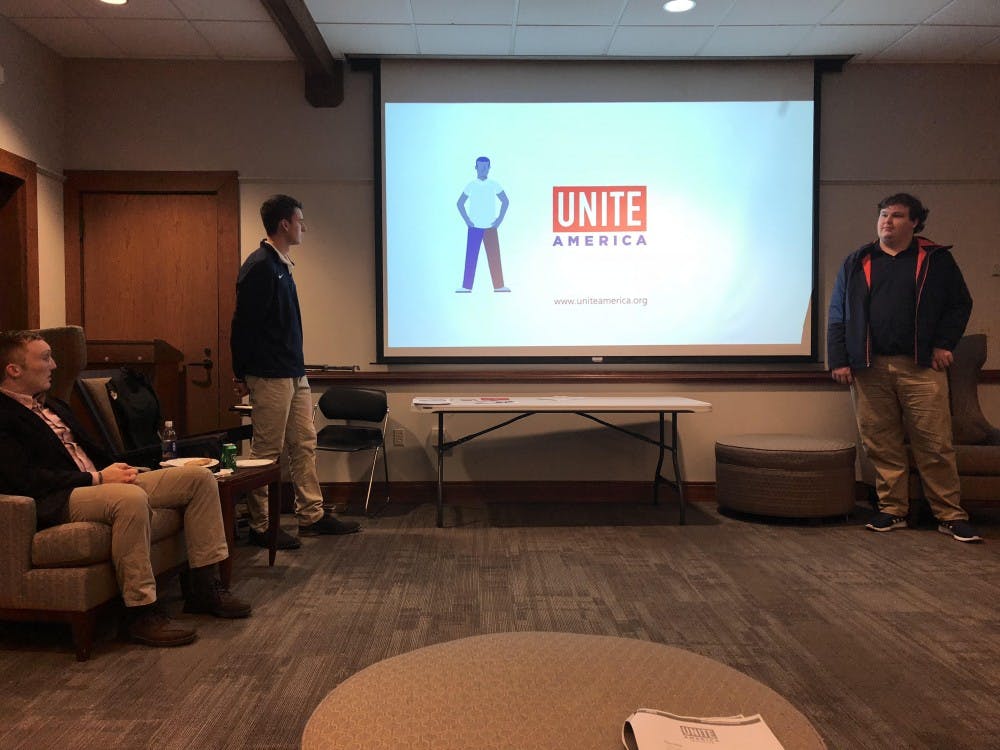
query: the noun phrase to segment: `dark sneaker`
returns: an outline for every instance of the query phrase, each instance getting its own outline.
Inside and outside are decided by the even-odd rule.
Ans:
[[[205,590],[192,593],[185,602],[184,613],[211,614],[217,617],[231,619],[244,618],[249,616],[252,608],[249,603],[237,598],[222,584],[220,580],[216,579],[209,584]]]
[[[134,618],[128,628],[129,636],[132,641],[153,647],[172,647],[190,644],[197,638],[196,630],[184,626],[174,621],[159,608],[153,607]]]
[[[879,532],[884,532],[891,531],[898,528],[906,528],[907,523],[905,518],[897,516],[884,512],[879,512],[866,524],[865,528]]]
[[[360,526],[357,522],[349,521],[342,521],[335,516],[327,512],[322,518],[311,524],[299,524],[299,536],[336,535],[341,535],[354,533],[360,531]]]
[[[968,521],[962,520],[940,522],[938,529],[939,532],[952,535],[955,540],[968,543],[982,542],[983,538],[978,534],[976,530]]]
[[[276,549],[281,550],[289,550],[301,548],[301,543],[298,539],[279,528],[277,534],[277,542]],[[249,534],[249,539],[250,543],[263,548],[270,548],[267,532],[260,532],[250,529]]]

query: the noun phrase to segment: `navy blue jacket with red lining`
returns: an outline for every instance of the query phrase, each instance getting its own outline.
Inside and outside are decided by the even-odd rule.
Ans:
[[[951,247],[939,245],[922,236],[915,236],[913,242],[917,248],[916,285],[917,290],[914,351],[916,364],[930,368],[933,349],[938,348],[953,351],[964,332],[972,311],[972,299],[960,270],[950,251]],[[830,370],[847,366],[858,370],[871,365],[871,339],[869,313],[871,254],[880,244],[876,241],[859,248],[847,257],[838,274],[830,301],[827,334],[827,363]]]

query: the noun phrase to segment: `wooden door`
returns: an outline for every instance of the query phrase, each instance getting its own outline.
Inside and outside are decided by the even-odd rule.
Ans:
[[[183,424],[185,434],[214,430],[238,422],[228,408],[236,401],[232,393],[229,336],[239,261],[235,173],[219,184],[219,174],[93,173],[69,173],[67,184],[67,320],[82,325],[89,339],[130,340],[162,339],[184,353],[185,406],[183,415],[163,414]],[[209,184],[191,188],[207,176]],[[69,238],[71,232],[76,239],[71,249]]]
[[[40,318],[39,301],[37,228],[37,187],[36,164],[0,148],[0,277],[2,284],[0,295],[0,330],[21,329],[38,327]]]

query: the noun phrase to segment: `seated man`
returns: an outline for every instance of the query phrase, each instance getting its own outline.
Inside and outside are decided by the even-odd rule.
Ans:
[[[112,526],[112,560],[129,618],[129,634],[134,641],[153,646],[178,646],[194,641],[196,631],[172,620],[156,605],[156,584],[150,559],[151,507],[181,507],[190,567],[190,585],[184,611],[226,618],[247,617],[252,606],[232,596],[219,579],[217,563],[228,556],[217,483],[206,468],[174,468],[143,473],[125,463],[110,463],[101,448],[84,434],[65,403],[46,396],[56,364],[48,345],[37,332],[0,332],[0,492],[31,497],[35,500],[38,528],[76,521],[96,521]]]

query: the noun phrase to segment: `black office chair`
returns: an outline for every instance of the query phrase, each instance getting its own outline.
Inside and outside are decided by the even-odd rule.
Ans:
[[[343,452],[355,452],[365,450],[374,450],[373,458],[364,511],[368,513],[370,498],[376,465],[380,451],[382,452],[386,486],[386,505],[390,500],[388,468],[385,439],[385,432],[388,418],[387,394],[382,390],[340,386],[332,386],[319,398],[318,409],[327,420],[336,420],[347,424],[329,424],[317,432],[317,446],[319,450]],[[376,423],[379,427],[350,424],[356,421]]]

